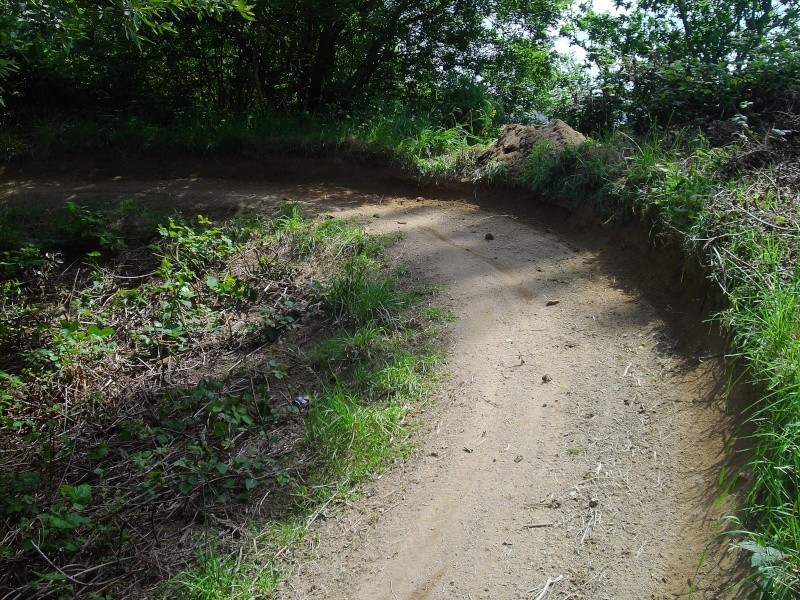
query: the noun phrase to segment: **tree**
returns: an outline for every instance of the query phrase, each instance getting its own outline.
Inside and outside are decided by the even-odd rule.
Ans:
[[[741,103],[751,98],[757,88],[763,96],[765,83],[768,93],[777,92],[779,87],[792,84],[797,63],[800,34],[800,2],[796,0],[775,1],[771,0],[642,0],[636,3],[616,0],[617,7],[624,9],[617,15],[599,14],[583,3],[574,14],[564,32],[587,51],[587,58],[598,72],[595,86],[583,105],[596,108],[592,118],[608,123],[623,121],[645,126],[651,122],[686,121],[695,118],[725,118],[737,112]]]
[[[87,5],[79,0],[36,0],[37,11],[25,12],[10,0],[0,0],[9,10],[10,36],[0,44],[0,54],[20,71],[7,79],[19,99],[10,110],[25,110],[25,106],[54,101],[47,89],[75,90],[78,104],[99,110],[105,101],[107,110],[136,106],[168,106],[177,111],[206,111],[241,113],[258,110],[331,113],[381,111],[398,104],[442,119],[466,123],[478,112],[493,114],[502,103],[517,115],[529,114],[547,101],[547,83],[556,61],[547,36],[567,4],[566,0],[253,0],[252,5],[211,0],[136,0],[132,3]],[[58,102],[65,108],[71,103],[67,96]],[[229,18],[236,13],[246,18]],[[11,37],[24,43],[12,44]]]
[[[9,91],[3,88],[9,78],[25,64],[34,64],[38,61],[71,52],[77,41],[86,36],[87,30],[103,22],[111,22],[124,31],[127,38],[140,47],[147,34],[161,34],[174,30],[174,20],[185,14],[193,14],[200,18],[204,16],[221,20],[224,14],[235,12],[247,19],[253,19],[251,8],[242,0],[118,0],[111,2],[82,2],[78,0],[0,0],[0,105]]]

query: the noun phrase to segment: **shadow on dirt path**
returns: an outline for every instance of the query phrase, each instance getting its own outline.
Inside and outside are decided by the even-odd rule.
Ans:
[[[664,267],[638,243],[621,248],[621,240],[575,224],[568,210],[539,203],[521,191],[477,189],[467,185],[417,186],[392,170],[305,159],[276,159],[264,162],[180,161],[87,166],[66,164],[3,173],[0,183],[0,204],[21,207],[34,203],[55,209],[65,202],[134,202],[223,218],[249,210],[273,210],[287,201],[299,202],[307,211],[365,218],[371,231],[404,236],[391,252],[426,282],[442,284],[447,307],[459,317],[449,331],[447,377],[435,402],[416,418],[422,429],[415,457],[369,485],[364,499],[329,512],[296,575],[279,592],[284,598],[496,598],[613,598],[627,600],[646,598],[735,598],[733,560],[718,537],[720,516],[733,507],[731,497],[717,504],[717,482],[735,421],[725,409],[725,379],[720,342],[701,320],[707,305],[698,280]]]

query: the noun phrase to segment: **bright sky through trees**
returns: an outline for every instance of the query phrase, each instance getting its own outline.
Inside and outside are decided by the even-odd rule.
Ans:
[[[578,62],[582,62],[586,56],[586,52],[581,48],[572,44],[569,39],[562,37],[558,37],[555,42],[554,47],[559,53],[572,54]],[[592,4],[596,12],[609,12],[616,15],[621,10],[614,6],[614,0],[593,0]]]

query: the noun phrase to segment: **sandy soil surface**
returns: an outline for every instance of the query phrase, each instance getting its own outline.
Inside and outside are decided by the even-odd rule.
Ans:
[[[566,211],[534,203],[521,192],[495,192],[462,187],[418,189],[387,171],[297,160],[269,163],[208,163],[106,165],[93,169],[64,166],[2,175],[0,203],[17,205],[129,199],[156,205],[170,205],[218,217],[249,208],[275,207],[287,199],[302,202],[307,211],[366,217],[370,230],[404,235],[391,251],[425,281],[443,284],[442,301],[458,318],[449,329],[444,382],[432,402],[415,418],[420,430],[419,448],[412,459],[368,485],[365,497],[321,514],[306,556],[298,561],[298,574],[280,587],[282,598],[425,599],[584,599],[709,598],[731,598],[731,557],[715,537],[727,505],[717,505],[717,483],[732,425],[722,397],[725,386],[718,346],[700,320],[703,308],[673,275],[658,278],[659,265],[641,250],[573,226]]]

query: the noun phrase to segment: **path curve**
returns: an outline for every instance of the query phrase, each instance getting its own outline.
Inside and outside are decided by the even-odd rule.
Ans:
[[[449,192],[442,201],[435,190],[419,191],[374,180],[381,175],[365,170],[339,173],[335,166],[317,178],[297,162],[255,177],[187,170],[148,176],[104,170],[81,176],[7,176],[0,186],[0,203],[136,198],[143,202],[168,203],[206,213],[229,213],[248,207],[276,206],[287,199],[303,203],[309,210],[369,218],[370,230],[404,235],[391,251],[427,282],[443,284],[441,299],[458,317],[448,332],[446,379],[433,403],[415,421],[422,424],[420,447],[412,459],[369,485],[364,499],[325,514],[298,574],[280,588],[281,598],[404,599],[677,598],[693,589],[695,598],[733,598],[717,563],[726,557],[713,542],[722,508],[715,507],[716,487],[729,427],[723,409],[720,361],[706,358],[703,335],[677,328],[656,296],[644,296],[636,281],[642,277],[612,245],[590,242],[546,211],[491,209],[467,194]]]

